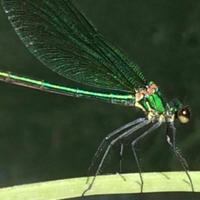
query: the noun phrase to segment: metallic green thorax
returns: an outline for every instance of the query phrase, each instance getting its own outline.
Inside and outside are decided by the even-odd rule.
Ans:
[[[153,94],[152,95],[148,95],[148,96],[142,99],[138,102],[144,111],[149,112],[153,110],[157,112],[159,114],[163,114],[166,110],[166,101],[165,103],[164,98],[161,92],[159,90],[157,91]]]

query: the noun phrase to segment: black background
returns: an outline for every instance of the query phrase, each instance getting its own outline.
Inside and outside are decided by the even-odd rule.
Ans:
[[[0,86],[0,186],[2,187],[35,182],[84,176],[93,154],[103,138],[109,133],[120,126],[136,118],[144,115],[141,111],[130,108],[89,100],[66,97],[20,87],[2,82]],[[200,170],[200,157],[199,153],[200,145],[199,101],[200,91],[200,9],[200,1],[196,0],[142,0],[125,0],[121,1],[111,0],[76,0],[79,6],[98,29],[104,35],[117,46],[124,50],[132,60],[140,66],[147,79],[156,82],[169,101],[175,97],[182,99],[190,107],[192,114],[191,121],[186,126],[176,123],[177,131],[177,143],[192,170]],[[78,87],[83,90],[88,88],[68,80],[52,72],[38,61],[26,48],[15,33],[1,7],[0,8],[0,69],[34,77],[55,83]],[[143,172],[166,171],[172,171],[183,170],[172,153],[166,142],[165,133],[166,126],[164,125],[156,131],[148,136],[138,144],[138,152],[141,159]],[[198,195],[188,194],[175,194],[155,194],[143,195],[142,199],[189,199],[196,199]],[[123,172],[138,172],[129,146],[127,146],[124,153],[123,164]],[[119,149],[117,145],[113,152],[111,161],[104,169],[104,174],[119,172],[118,155]],[[95,199],[141,199],[140,195],[123,195],[121,196],[102,196]]]

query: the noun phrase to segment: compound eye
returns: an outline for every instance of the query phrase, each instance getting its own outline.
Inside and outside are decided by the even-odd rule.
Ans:
[[[188,122],[190,119],[190,112],[188,108],[183,108],[179,110],[177,114],[178,119],[180,123],[184,124],[188,123]]]

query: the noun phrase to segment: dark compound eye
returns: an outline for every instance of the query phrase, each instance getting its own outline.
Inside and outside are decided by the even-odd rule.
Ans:
[[[177,114],[177,119],[178,117],[179,122],[183,124],[188,123],[188,122],[190,119],[190,112],[188,108],[183,108],[179,110]]]

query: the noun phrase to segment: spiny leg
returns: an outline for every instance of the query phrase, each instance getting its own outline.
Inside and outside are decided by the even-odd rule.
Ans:
[[[119,160],[120,158],[119,163],[119,173],[123,172],[122,171],[122,159],[124,147],[124,145],[123,141],[121,141],[120,148],[120,153],[119,156],[120,156]]]
[[[120,142],[120,146],[119,159],[119,174],[123,173],[122,172],[122,163],[123,157],[124,147],[126,144],[125,145],[125,141],[123,138]],[[125,180],[124,176],[123,179]]]
[[[190,183],[190,185],[192,189],[193,192],[194,190],[194,188],[192,180],[189,174],[189,168],[187,162],[183,156],[182,156],[180,151],[178,147],[175,146],[175,140],[176,128],[175,128],[173,123],[169,122],[171,123],[168,123],[167,136],[167,141],[170,146],[172,149],[174,153],[180,162],[187,176]],[[172,136],[173,140],[171,143],[171,139],[169,134],[169,130],[172,130]]]
[[[143,188],[144,182],[142,177],[142,173],[138,158],[138,157],[135,150],[135,144],[144,137],[148,134],[155,130],[156,129],[163,123],[160,122],[158,122],[156,123],[141,135],[134,140],[131,145],[132,146],[132,150],[136,161],[136,163],[139,173],[141,184],[141,194],[143,190]]]
[[[176,147],[176,129],[173,123],[172,122],[168,122],[167,125],[167,141],[170,145],[172,149],[175,149]],[[170,132],[171,131],[173,132]]]
[[[114,144],[120,140],[125,137],[127,137],[131,134],[138,130],[138,129],[142,128],[147,125],[152,121],[148,120],[145,120],[143,117],[143,121],[142,121],[138,124],[136,126],[132,127],[131,128],[127,130],[116,138],[111,141],[105,151],[101,160],[94,176],[90,184],[87,189],[83,192],[82,196],[84,196],[85,193],[92,188],[92,184],[93,185],[97,175],[98,175],[101,168],[111,148]],[[118,130],[122,128],[122,127],[118,129]],[[126,126],[125,124],[123,127]],[[125,129],[124,127],[122,130]]]
[[[103,148],[106,142],[114,136],[122,131],[139,123],[140,123],[146,119],[144,118],[139,118],[126,124],[117,129],[106,136],[102,141],[95,153],[92,159],[86,174],[87,177],[89,173],[89,172],[93,166],[96,161],[96,160],[101,152],[102,152],[104,148]],[[88,178],[87,181],[88,183]]]

